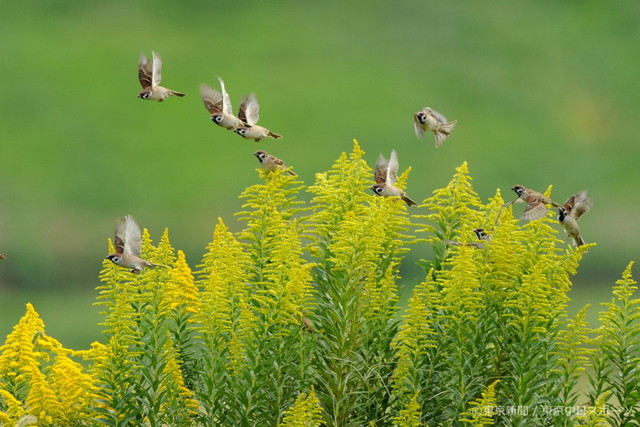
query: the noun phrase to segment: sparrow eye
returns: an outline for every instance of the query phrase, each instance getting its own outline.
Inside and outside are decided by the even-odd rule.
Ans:
[[[218,124],[222,121],[222,117],[218,115],[212,115],[211,118],[211,120]]]

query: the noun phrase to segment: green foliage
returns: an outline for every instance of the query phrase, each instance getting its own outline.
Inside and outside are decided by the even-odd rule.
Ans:
[[[585,322],[587,306],[570,320],[566,312],[571,277],[590,244],[574,250],[557,238],[556,224],[550,217],[520,225],[498,193],[484,204],[472,188],[467,164],[460,165],[450,183],[423,202],[428,214],[412,216],[403,201],[367,193],[372,174],[356,141],[352,153],[341,155],[331,170],[317,175],[310,188],[288,174],[258,172],[262,182],[245,189],[243,210],[239,214],[245,229],[233,234],[220,218],[200,265],[192,272],[182,252],[173,250],[166,230],[155,247],[146,229],[143,233],[142,256],[166,267],[150,268],[137,275],[104,260],[97,304],[103,308],[104,339],[89,350],[74,353],[44,334],[44,324],[31,305],[0,351],[0,422],[17,424],[37,419],[38,425],[181,426],[269,425],[274,426],[456,426],[603,425],[632,425],[638,422],[640,306],[630,264],[613,290],[614,297],[600,317],[601,327],[592,331]],[[415,240],[431,241],[436,256],[425,263],[425,279],[415,287],[403,313],[397,308],[400,264]],[[472,229],[483,227],[491,238],[480,245]],[[309,203],[299,201],[303,189],[313,194]],[[579,385],[589,372],[589,389],[585,392]],[[402,187],[410,176],[406,170],[397,183]]]
[[[591,390],[590,394],[591,402],[595,406],[602,400],[608,402],[611,398],[616,399],[611,403],[613,408],[607,415],[608,421],[615,425],[631,425],[640,423],[640,376],[638,372],[638,365],[640,361],[640,299],[632,298],[637,290],[636,281],[632,280],[631,272],[632,262],[625,270],[621,279],[617,281],[613,289],[613,297],[611,302],[602,304],[608,309],[600,313],[600,319],[602,326],[597,330],[598,350],[595,354],[593,363],[594,367],[593,374],[590,379]]]

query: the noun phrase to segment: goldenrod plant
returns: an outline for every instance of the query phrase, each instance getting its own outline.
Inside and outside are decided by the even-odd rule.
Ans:
[[[257,183],[241,193],[245,204],[238,215],[241,230],[234,233],[223,219],[218,219],[201,262],[192,271],[183,252],[173,248],[166,229],[155,246],[147,229],[142,234],[142,256],[160,266],[135,274],[104,260],[97,302],[103,309],[103,337],[86,350],[72,351],[45,333],[44,323],[31,305],[0,348],[0,425],[23,426],[412,426],[562,426],[633,425],[639,424],[640,307],[630,265],[613,289],[613,297],[600,316],[600,326],[594,329],[586,323],[587,306],[570,319],[567,314],[568,292],[582,256],[594,246],[570,247],[557,236],[560,228],[552,215],[525,224],[517,220],[498,192],[485,203],[473,189],[469,166],[463,162],[445,188],[435,190],[420,206],[409,208],[395,197],[380,197],[368,191],[374,176],[357,141],[352,151],[341,155],[329,172],[319,173],[308,188],[295,175],[259,170]],[[401,266],[416,240],[430,242],[434,255],[423,261],[425,280],[415,285],[405,307],[398,306]],[[411,176],[406,169],[395,184],[403,189]],[[473,230],[483,227],[488,238],[480,240]],[[303,191],[312,197],[303,203]]]

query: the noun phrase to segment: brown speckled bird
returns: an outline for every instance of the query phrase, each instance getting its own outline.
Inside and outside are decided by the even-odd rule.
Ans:
[[[200,93],[205,107],[211,115],[211,120],[218,125],[227,129],[232,130],[241,126],[248,126],[240,119],[233,115],[231,101],[225,87],[224,81],[220,78],[218,78],[221,88],[221,93],[207,84],[200,85]]]
[[[390,159],[388,160],[381,154],[380,154],[375,166],[374,177],[376,183],[371,188],[375,194],[386,197],[400,197],[408,206],[417,205],[417,203],[408,197],[405,192],[393,185],[397,180],[397,173],[399,166],[397,155],[395,149],[391,153]]]
[[[132,216],[128,215],[123,219],[119,219],[116,223],[115,238],[115,246],[116,252],[105,257],[119,266],[130,269],[131,273],[138,274],[146,267],[154,267],[156,266],[167,267],[162,265],[153,263],[141,258],[140,259],[141,245],[141,231],[138,225]]]
[[[161,73],[162,65],[162,61],[155,51],[153,53],[153,60],[152,64],[144,53],[141,54],[138,69],[138,75],[139,81],[143,89],[138,93],[137,97],[142,99],[162,102],[170,96],[185,97],[184,93],[179,92],[160,86],[159,85],[162,78]]]
[[[255,94],[251,93],[249,97],[243,97],[238,115],[238,116],[246,125],[235,128],[234,132],[246,139],[251,139],[258,142],[267,137],[275,139],[282,138],[282,135],[277,134],[264,127],[256,125],[259,120],[259,104]]]
[[[287,168],[283,161],[276,157],[262,150],[259,150],[254,153],[261,165],[264,170],[268,172],[272,172],[278,169],[285,170],[289,175],[296,176],[294,172]]]
[[[575,246],[580,246],[586,244],[581,236],[577,221],[581,216],[589,211],[592,205],[591,199],[587,195],[587,191],[582,191],[572,196],[564,203],[564,205],[558,208],[559,213],[558,218],[559,221],[563,226],[568,237],[572,238]]]
[[[458,121],[453,121],[449,122],[442,114],[428,107],[426,107],[414,114],[414,129],[417,137],[419,138],[423,136],[426,131],[432,132],[435,137],[435,146],[436,148],[440,147],[445,140],[449,137],[457,122]]]
[[[546,205],[552,205],[556,207],[560,207],[560,205],[545,196],[541,193],[528,189],[521,185],[516,185],[511,188],[518,196],[514,201],[510,202],[507,206],[517,201],[523,201],[527,204],[520,219],[529,221],[538,219],[544,217],[548,211]]]

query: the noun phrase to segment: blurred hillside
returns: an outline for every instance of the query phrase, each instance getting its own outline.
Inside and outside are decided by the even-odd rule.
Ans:
[[[262,148],[286,160],[308,185],[357,139],[373,164],[378,154],[398,150],[401,168],[413,167],[407,188],[412,198],[422,200],[450,180],[455,167],[468,160],[476,190],[485,201],[499,189],[507,201],[513,197],[509,188],[518,183],[543,192],[552,183],[557,201],[586,188],[594,201],[594,209],[580,221],[586,241],[599,243],[585,257],[574,285],[585,295],[604,288],[605,294],[630,260],[638,259],[639,201],[629,196],[640,182],[637,121],[640,90],[637,80],[640,3],[632,1],[610,3],[586,2],[453,2],[377,1],[220,1],[62,2],[29,0],[3,5],[0,49],[2,53],[0,111],[1,150],[0,163],[0,250],[11,259],[0,263],[0,335],[9,331],[31,296],[59,304],[40,310],[47,323],[47,310],[93,325],[97,311],[76,310],[77,295],[92,295],[116,218],[132,213],[157,242],[164,228],[169,228],[172,244],[185,251],[192,267],[198,264],[218,216],[237,231],[240,225],[232,215],[241,205],[238,194],[257,179],[254,151]],[[217,86],[216,76],[224,77],[235,110],[242,94],[257,93],[261,108],[260,123],[285,137],[256,144],[212,124],[197,93],[200,82]],[[138,54],[154,50],[163,57],[163,85],[188,94],[159,103],[136,99]],[[412,113],[428,105],[459,122],[451,138],[436,151],[431,134],[419,141],[413,134]],[[421,277],[415,249],[406,263],[405,283],[409,286]],[[67,344],[62,330],[49,332]]]

